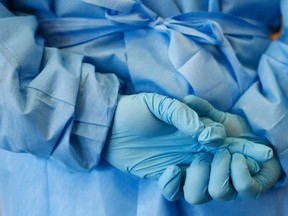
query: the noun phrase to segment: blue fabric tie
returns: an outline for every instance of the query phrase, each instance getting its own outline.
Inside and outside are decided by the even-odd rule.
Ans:
[[[230,15],[216,12],[196,12],[183,14],[165,19],[159,16],[142,4],[128,0],[121,1],[117,0],[108,1],[98,0],[83,0],[85,2],[106,8],[106,19],[76,18],[58,18],[41,20],[39,28],[41,34],[45,37],[48,46],[59,47],[63,47],[70,46],[81,43],[107,35],[122,32],[136,30],[142,28],[153,28],[158,31],[168,34],[172,31],[176,31],[191,38],[197,42],[209,44],[223,44],[224,34],[245,35],[262,36],[267,37],[268,31],[264,26],[249,20],[249,21]]]

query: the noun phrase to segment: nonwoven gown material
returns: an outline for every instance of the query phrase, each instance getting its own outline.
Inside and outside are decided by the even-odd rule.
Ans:
[[[97,71],[104,73],[115,73],[123,82],[121,93],[128,94],[143,92],[156,92],[181,99],[188,94],[195,94],[208,100],[217,108],[225,111],[232,110],[246,117],[256,131],[273,142],[284,170],[287,171],[287,146],[284,142],[286,134],[284,133],[286,105],[287,97],[285,87],[287,60],[284,53],[288,51],[287,45],[279,40],[270,45],[270,33],[279,28],[279,1],[260,0],[242,1],[168,1],[110,1],[118,4],[111,4],[101,0],[71,1],[15,1],[10,2],[10,10],[35,15],[39,21],[39,33],[45,40],[46,46],[58,47],[63,52],[83,54],[85,61],[96,66]],[[94,169],[85,173],[63,168],[56,160],[38,158],[30,154],[9,152],[5,150],[0,150],[0,198],[2,215],[135,215],[195,215],[200,216],[251,215],[287,215],[288,188],[283,177],[282,186],[274,188],[256,200],[237,200],[226,202],[213,201],[202,205],[190,205],[183,198],[176,202],[170,202],[163,198],[157,186],[157,182],[139,179],[115,169],[102,160]],[[264,118],[267,102],[274,102],[275,95],[281,96],[275,106],[267,106],[279,117],[275,123],[269,124],[273,130],[266,132],[266,126],[272,118]],[[261,56],[269,48],[268,52],[262,57],[259,70],[257,70]],[[255,104],[263,109],[254,108]]]

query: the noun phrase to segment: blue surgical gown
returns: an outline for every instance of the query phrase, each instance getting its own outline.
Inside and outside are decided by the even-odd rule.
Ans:
[[[0,202],[3,215],[170,215],[272,215],[288,215],[288,191],[286,175],[288,169],[286,136],[287,88],[285,84],[288,76],[287,44],[279,40],[271,43],[269,34],[279,28],[279,2],[267,0],[232,1],[170,1],[166,2],[149,0],[137,1],[104,1],[100,0],[38,1],[15,0],[2,2],[0,9],[0,99],[0,148]],[[236,200],[228,202],[215,201],[202,205],[190,205],[183,199],[173,203],[165,200],[157,187],[157,182],[139,179],[115,169],[102,160],[100,155],[109,129],[117,101],[117,93],[129,94],[141,92],[157,92],[181,99],[186,94],[195,94],[208,100],[220,109],[239,113],[246,117],[256,132],[270,140],[280,160],[284,173],[279,185],[256,200]],[[81,172],[83,168],[91,171]]]

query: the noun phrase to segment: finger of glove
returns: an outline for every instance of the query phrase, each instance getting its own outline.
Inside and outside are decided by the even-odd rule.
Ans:
[[[228,150],[229,150],[231,154],[236,153],[240,153],[246,156],[250,157],[258,162],[264,162],[271,159],[273,156],[273,150],[269,147],[268,146],[256,143],[253,142],[245,139],[237,138],[229,138],[231,137],[225,139],[227,140],[225,141],[228,145]]]
[[[216,109],[207,101],[194,95],[187,95],[183,100],[183,102],[196,112],[197,112],[199,116],[207,117],[217,122],[222,123],[224,122],[225,118],[225,113],[220,111]]]
[[[230,171],[231,155],[229,151],[225,149],[217,151],[213,158],[211,166],[211,170],[208,189],[209,193],[213,199],[218,200],[225,200],[225,201],[234,199],[237,195],[237,194],[233,186],[231,185],[230,180]]]
[[[247,164],[246,159],[242,154],[237,153],[232,155],[231,170],[231,176],[234,188],[235,188],[238,194],[238,198],[256,198],[261,195],[262,191],[262,186],[261,182],[256,181],[256,179],[252,177]]]
[[[281,171],[281,167],[276,157],[273,157],[272,159],[266,162],[261,164],[261,168],[259,172],[255,175],[253,177],[261,186],[261,193],[263,193],[270,189],[273,185],[275,183],[278,181],[281,175],[282,169]]]
[[[184,191],[184,196],[186,201],[191,204],[199,204],[208,202],[212,199],[208,192],[208,187],[210,172],[210,167],[212,159],[212,158],[209,154],[205,153],[198,153],[200,154],[195,154],[195,157],[194,157],[192,162],[189,167],[189,168],[186,169],[186,177],[183,189]]]
[[[197,137],[204,128],[204,125],[200,119],[197,113],[190,108],[185,104],[177,100],[157,94],[144,94],[144,99],[150,111],[159,119],[167,123],[168,124],[173,125],[179,130],[185,134],[192,137]]]
[[[247,157],[246,156],[246,161],[249,171],[251,174],[251,176],[253,176],[257,174],[260,170],[260,166],[259,165],[254,159]]]
[[[213,148],[218,147],[223,144],[226,138],[226,132],[225,128],[222,124],[211,120],[212,119],[206,118],[201,118],[201,119],[205,126],[205,128],[201,133],[198,138],[199,143],[200,143],[207,146],[207,147],[211,147]]]
[[[185,167],[181,167],[174,165],[168,167],[160,177],[158,181],[158,185],[162,193],[162,194],[167,200],[172,201],[178,200],[179,198],[183,196],[183,179],[185,179],[186,172],[186,168]]]

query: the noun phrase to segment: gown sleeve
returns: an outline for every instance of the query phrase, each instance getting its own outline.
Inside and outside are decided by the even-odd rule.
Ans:
[[[86,170],[95,167],[100,160],[100,156],[112,119],[116,106],[119,88],[118,78],[113,74],[104,74],[96,73],[93,65],[86,63],[82,55],[67,53],[58,49],[44,47],[44,42],[36,33],[38,23],[36,18],[32,16],[15,16],[11,13],[0,2],[0,120],[0,148],[16,152],[25,152],[46,158],[51,157],[71,168],[79,170]]]

